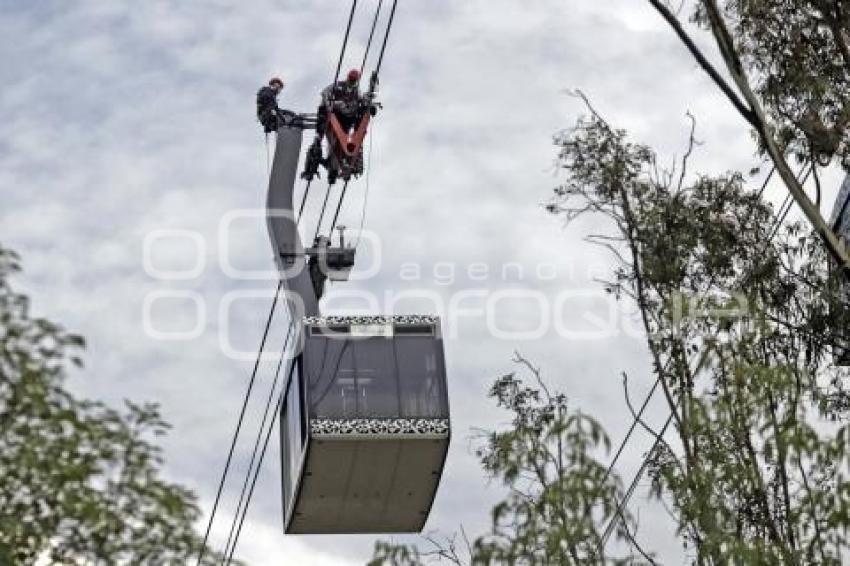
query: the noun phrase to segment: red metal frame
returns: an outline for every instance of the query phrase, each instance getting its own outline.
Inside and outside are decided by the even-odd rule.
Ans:
[[[339,150],[349,158],[355,157],[358,153],[361,147],[366,135],[371,116],[369,112],[366,112],[350,136],[342,127],[336,115],[332,112],[329,117],[330,132],[332,133]]]

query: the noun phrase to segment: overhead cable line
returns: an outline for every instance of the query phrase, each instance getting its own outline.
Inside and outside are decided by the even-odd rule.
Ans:
[[[779,209],[776,219],[773,224],[766,242],[769,243],[778,232],[789,213],[793,204],[792,196],[789,192]],[[807,181],[813,170],[814,166],[812,164],[801,180],[798,179],[801,184]]]
[[[352,4],[344,37],[333,82],[332,84],[336,84],[338,80],[344,58],[355,12],[357,4],[357,0],[352,0]]]
[[[660,379],[656,379],[649,392],[646,396],[638,412],[624,438],[618,448],[601,481],[599,486],[604,486],[617,461],[621,455],[625,447],[638,424],[649,402],[653,396],[657,387],[660,383]]]
[[[303,212],[306,202],[310,186],[312,182],[312,178],[311,180],[307,181],[304,191],[299,209],[298,217],[296,220],[296,225],[299,223],[303,215]]]
[[[292,378],[294,364],[288,364],[287,377],[278,395],[277,403],[269,425],[265,430],[265,435],[258,461],[256,459],[259,441],[263,434],[263,428],[268,418],[268,412],[277,387],[285,353],[293,328],[290,323],[281,359],[279,360],[273,383],[267,399],[262,422],[257,436],[240,498],[234,522],[235,532],[232,524],[225,549],[224,564],[231,564],[244,523],[272,432],[275,426],[284,399]],[[358,0],[352,0],[352,4],[334,78],[334,85],[338,81],[348,42]],[[397,1],[394,0],[384,36],[375,74],[379,71],[383,60],[391,27],[393,22]],[[374,17],[361,68],[365,65],[379,16],[383,0],[380,0]],[[315,239],[319,233],[332,186],[329,182],[316,228]],[[331,229],[336,225],[342,206],[348,183],[347,181],[344,186],[335,212]],[[308,181],[299,209],[298,223],[303,214],[310,183]],[[240,428],[246,405],[243,404],[239,424]],[[217,506],[224,481],[223,479],[216,500]],[[264,336],[262,350],[270,323],[268,322]],[[227,467],[229,466],[233,450],[231,446]],[[246,493],[246,487],[253,471],[253,475]],[[209,534],[210,527],[208,526],[204,546]],[[278,295],[282,284],[282,280],[278,286]],[[251,465],[256,460],[256,466]]]
[[[287,333],[285,337],[269,394],[266,403],[261,423],[255,441],[252,451],[247,471],[244,479],[231,528],[226,542],[222,556],[227,556],[235,530],[237,519],[242,509],[243,503],[258,451],[259,445],[268,416],[270,406],[279,380],[281,368],[286,357],[286,353],[293,327],[294,320],[289,322]],[[245,512],[247,512],[247,503],[245,506]],[[233,540],[233,547],[237,542]]]
[[[230,566],[232,561],[239,538],[241,534],[244,523],[262,465],[271,435],[281,411],[282,403],[288,389],[293,373],[294,363],[289,363],[286,373],[287,377],[283,387],[278,395],[276,405],[272,417],[271,423],[267,429],[261,452],[259,458],[244,505],[242,514],[238,521],[238,524],[232,546],[226,558],[225,566]],[[266,410],[267,413],[273,394],[273,389],[267,401]]]
[[[393,0],[393,4],[391,10],[386,29],[383,40],[381,49],[376,67],[374,72],[375,76],[379,75],[386,48],[390,32],[392,27],[398,0]]]
[[[228,452],[224,468],[221,475],[213,506],[198,555],[197,565],[200,566],[206,550],[208,540],[231,463],[236,444],[240,433],[246,410],[256,377],[278,300],[283,283],[282,279],[277,286],[267,320],[249,382],[244,398]]]
[[[663,437],[673,418],[673,412],[671,412],[661,430],[656,436],[655,441],[644,459],[639,469],[625,494],[623,499],[616,509],[613,515],[605,529],[599,544],[598,551],[601,556],[608,541],[615,528],[618,521],[624,518],[623,513],[625,508],[634,492],[648,465],[651,457],[662,441]]]
[[[372,92],[375,86],[375,81],[378,77],[394,20],[394,17],[397,5],[397,0],[393,0],[393,3],[385,30],[384,36],[377,64],[373,74],[373,80],[370,86],[370,92]],[[363,59],[361,67],[361,73],[365,64],[370,48],[374,31],[383,0],[380,0],[373,22]],[[343,203],[348,182],[346,182],[341,194],[336,211],[333,222],[330,227],[331,233],[336,225],[336,221]]]
[[[757,194],[756,198],[760,200],[769,182],[774,174],[776,170],[776,166],[774,164],[773,166],[768,174],[765,179]]]
[[[331,234],[338,223],[337,222],[346,192],[349,183],[350,182],[346,181],[343,186],[341,193],[332,222],[330,226]]]
[[[360,69],[361,76],[364,71],[371,45],[373,37],[381,10],[383,0],[379,0],[375,13],[367,42]]]
[[[332,83],[331,98],[335,90],[335,86],[338,82],[347,47],[353,20],[356,10],[357,4],[357,0],[352,0],[352,3],[342,45],[340,51],[338,62]],[[320,216],[318,221],[314,240],[318,237],[324,212],[332,185],[329,182],[325,192],[325,197]]]
[[[357,239],[352,246],[357,249],[359,245],[365,223],[366,214],[370,185],[370,176],[372,153],[373,133],[374,127],[370,129],[369,136],[369,144],[367,156],[366,171],[365,188],[359,226],[357,234]]]
[[[324,215],[329,198],[330,193],[333,185],[329,183],[326,188],[325,195],[321,210],[316,226],[314,237],[314,241],[319,235]]]

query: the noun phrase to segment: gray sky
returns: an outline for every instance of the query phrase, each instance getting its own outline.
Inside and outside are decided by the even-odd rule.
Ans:
[[[234,292],[270,294],[274,281],[230,278],[223,263],[245,270],[272,269],[270,249],[262,219],[240,218],[221,236],[227,213],[264,206],[267,153],[254,114],[254,91],[274,73],[286,79],[281,105],[313,112],[321,88],[331,80],[349,4],[340,0],[241,3],[154,1],[129,3],[93,1],[17,2],[0,12],[1,69],[0,240],[23,254],[25,273],[17,283],[34,295],[34,311],[60,321],[88,338],[87,368],[70,383],[82,395],[116,403],[123,399],[158,401],[173,429],[165,441],[166,474],[196,491],[209,510],[251,364],[226,355],[221,339],[246,352],[258,344],[269,298],[232,300]],[[645,349],[629,312],[610,309],[593,279],[610,269],[609,257],[582,241],[582,234],[606,227],[590,217],[568,228],[541,208],[558,181],[552,135],[571,125],[585,109],[564,91],[580,87],[611,122],[657,148],[665,163],[682,154],[687,136],[686,110],[697,115],[700,146],[691,170],[705,172],[751,168],[753,145],[747,130],[647,4],[638,0],[422,1],[401,1],[382,73],[383,110],[373,128],[366,227],[379,238],[381,250],[365,245],[359,261],[379,261],[379,272],[368,280],[331,288],[326,310],[364,309],[352,292],[372,291],[383,305],[394,300],[383,293],[431,292],[432,300],[399,300],[397,310],[455,313],[446,344],[454,436],[448,463],[426,530],[483,532],[501,488],[485,480],[470,448],[474,429],[497,427],[508,419],[484,396],[494,377],[514,369],[510,359],[515,348],[542,367],[546,379],[585,411],[599,417],[617,443],[629,423],[620,385],[620,372],[629,372],[635,397],[651,386]],[[254,564],[362,564],[371,553],[374,536],[285,537],[281,533],[279,450],[274,436],[237,553]],[[662,509],[645,500],[645,489],[634,498],[631,510],[640,516],[640,539],[667,564],[682,563],[683,552]],[[223,544],[257,421],[249,421],[214,532],[214,543]],[[360,63],[374,2],[363,1],[355,23],[346,66]],[[364,178],[351,186],[342,222],[356,228],[367,184]],[[193,339],[161,340],[145,331],[144,304],[165,292],[180,296],[151,303],[150,326],[163,333],[197,330]],[[619,469],[628,482],[650,442],[641,435],[628,447]],[[197,272],[187,279],[167,282],[144,268],[145,239],[154,269]],[[826,176],[825,213],[837,189],[838,173]],[[494,326],[503,333],[545,329],[531,339],[494,335]],[[257,391],[268,391],[272,363],[263,365]],[[660,423],[665,415],[659,398],[649,420]],[[317,214],[318,191],[308,205],[308,218]],[[256,417],[264,400],[258,394],[249,414]],[[276,324],[271,339],[279,342],[284,324]],[[775,186],[767,194],[777,202],[783,193]]]

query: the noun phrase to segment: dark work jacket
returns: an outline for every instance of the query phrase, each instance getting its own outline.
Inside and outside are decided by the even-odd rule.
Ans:
[[[357,84],[353,85],[344,80],[328,86],[322,92],[322,102],[326,109],[331,99],[338,106],[338,110],[344,115],[354,117],[358,115],[362,102],[362,96]]]
[[[257,114],[258,118],[278,111],[277,96],[274,90],[269,86],[264,86],[257,92]]]

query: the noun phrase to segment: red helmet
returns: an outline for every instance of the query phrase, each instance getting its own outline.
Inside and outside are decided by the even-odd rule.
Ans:
[[[348,73],[347,77],[348,81],[354,82],[360,80],[361,74],[359,70],[357,69],[351,69]]]
[[[269,86],[272,86],[276,84],[281,88],[283,88],[284,84],[283,80],[278,77],[274,77],[269,80]]]

